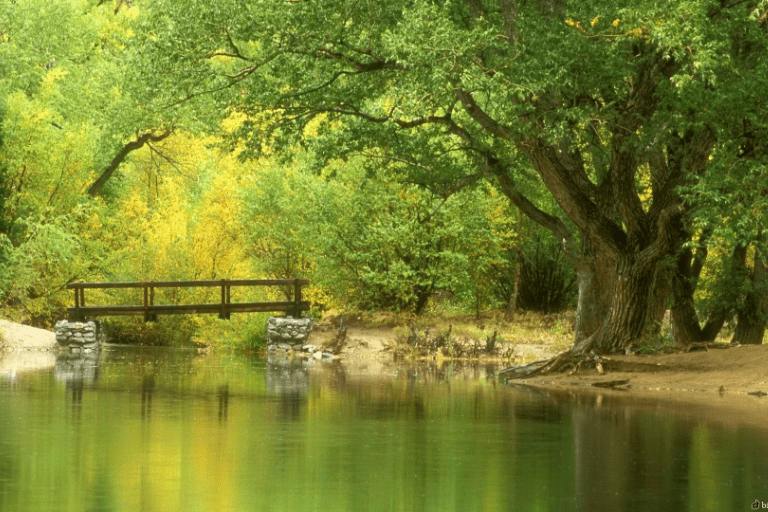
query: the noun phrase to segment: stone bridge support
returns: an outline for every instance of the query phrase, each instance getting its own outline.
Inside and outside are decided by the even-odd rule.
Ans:
[[[56,323],[55,328],[56,341],[61,346],[68,349],[73,354],[81,354],[100,351],[105,339],[104,331],[101,323],[97,320],[92,320],[85,322],[62,320]]]

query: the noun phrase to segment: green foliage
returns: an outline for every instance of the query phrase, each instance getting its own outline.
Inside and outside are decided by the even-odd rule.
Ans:
[[[245,225],[249,227],[252,251],[260,257],[261,270],[273,276],[305,275],[338,301],[364,309],[423,310],[432,296],[439,291],[448,291],[461,296],[474,290],[473,282],[499,251],[499,238],[494,236],[489,218],[493,198],[483,189],[467,189],[445,200],[418,186],[403,184],[368,174],[357,160],[347,162],[335,161],[318,176],[297,170],[286,172],[283,167],[268,168],[259,174],[244,195],[246,206]]]

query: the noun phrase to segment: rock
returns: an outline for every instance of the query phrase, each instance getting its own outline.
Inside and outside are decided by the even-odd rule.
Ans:
[[[319,360],[323,358],[323,353],[320,351],[315,351],[313,355],[314,359],[315,359]]]
[[[318,348],[314,345],[310,344],[306,344],[301,347],[303,351],[304,351],[312,353],[316,351],[317,349]]]
[[[278,343],[276,347],[282,350],[289,350],[291,349],[291,345],[287,343]]]

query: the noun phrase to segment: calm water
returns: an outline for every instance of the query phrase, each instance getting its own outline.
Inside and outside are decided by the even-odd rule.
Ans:
[[[606,398],[560,398],[494,384],[488,369],[403,369],[378,379],[351,376],[337,365],[283,365],[238,356],[200,356],[184,351],[111,348],[104,352],[98,364],[58,360],[55,368],[31,373],[7,372],[0,384],[0,511],[441,511],[477,511],[750,510],[755,498],[768,502],[768,428],[727,427]]]

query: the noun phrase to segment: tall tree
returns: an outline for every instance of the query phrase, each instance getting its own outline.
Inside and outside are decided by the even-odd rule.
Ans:
[[[765,116],[751,115],[766,105],[756,92],[768,86],[767,66],[757,57],[766,46],[766,7],[760,2],[644,2],[628,7],[613,1],[567,2],[563,1],[467,0],[463,3],[422,0],[381,3],[328,0],[320,2],[257,2],[244,6],[238,2],[199,0],[179,6],[165,6],[148,19],[148,27],[156,27],[148,54],[164,61],[170,71],[155,88],[178,91],[168,104],[207,95],[221,99],[221,107],[272,120],[272,137],[293,137],[311,121],[323,115],[338,132],[337,119],[344,118],[347,146],[364,141],[397,153],[404,139],[421,142],[427,153],[437,144],[464,152],[474,165],[493,174],[507,197],[527,216],[558,233],[578,262],[581,316],[595,309],[595,321],[572,351],[631,351],[646,327],[663,258],[676,252],[688,235],[678,227],[689,206],[677,191],[680,186],[706,176],[718,146],[732,137],[732,128],[748,117],[755,123],[765,123]],[[530,193],[543,185],[581,235],[578,243],[563,220],[541,208]],[[265,133],[246,123],[243,132],[255,148]],[[439,166],[432,178],[441,180]]]

